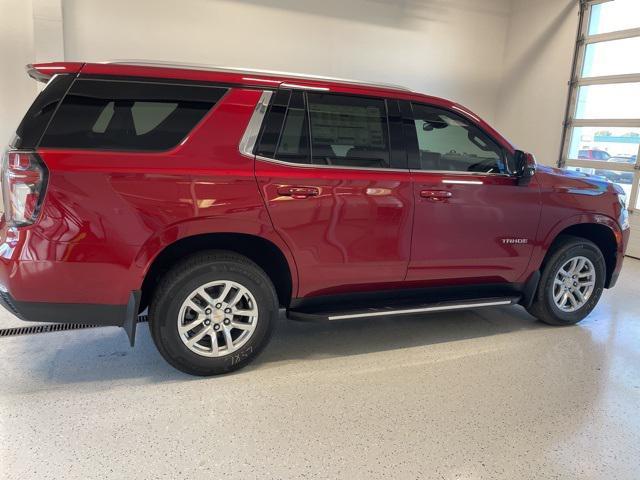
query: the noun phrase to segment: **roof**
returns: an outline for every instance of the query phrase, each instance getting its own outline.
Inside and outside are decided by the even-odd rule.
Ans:
[[[123,74],[134,68],[173,70],[182,70],[220,74],[240,75],[246,77],[242,79],[256,82],[261,80],[268,85],[274,79],[279,79],[279,83],[284,83],[288,80],[298,80],[316,82],[328,82],[353,86],[375,88],[387,90],[394,90],[408,93],[412,92],[409,88],[394,84],[378,82],[371,82],[349,79],[300,73],[235,67],[185,63],[138,60],[114,60],[95,63],[71,62],[61,62],[34,64],[27,65],[27,72],[33,78],[39,81],[46,81],[56,73],[77,73],[81,71],[88,74],[98,66],[103,66],[102,70],[110,70],[113,74],[117,74],[119,69]],[[245,78],[249,75],[267,78]]]
[[[54,74],[70,73],[103,76],[118,76],[146,78],[160,78],[170,80],[185,80],[228,84],[259,88],[277,88],[282,87],[365,95],[387,97],[391,94],[394,98],[427,103],[455,111],[465,116],[491,133],[507,148],[513,149],[512,145],[494,129],[471,111],[463,106],[445,99],[414,92],[407,88],[393,84],[365,82],[354,80],[297,73],[229,67],[176,63],[169,63],[139,60],[118,60],[98,63],[70,62],[58,62],[27,65],[27,73],[33,78],[39,81],[48,81]]]

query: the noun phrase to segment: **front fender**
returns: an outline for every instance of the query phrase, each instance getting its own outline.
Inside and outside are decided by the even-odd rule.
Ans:
[[[534,269],[539,269],[549,249],[557,237],[566,229],[573,226],[587,224],[593,224],[604,225],[610,229],[616,241],[617,249],[618,254],[624,254],[624,244],[623,233],[617,222],[612,218],[605,215],[594,213],[581,213],[558,221],[537,241],[532,254],[532,264]]]

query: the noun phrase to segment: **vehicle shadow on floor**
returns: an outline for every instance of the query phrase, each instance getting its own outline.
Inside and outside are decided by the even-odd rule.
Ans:
[[[378,317],[370,319],[355,319],[323,323],[294,322],[281,317],[270,344],[257,360],[237,374],[260,374],[259,370],[297,361],[342,357],[485,337],[518,331],[551,328],[539,322],[520,307],[491,307],[491,308],[425,315]],[[40,389],[53,385],[87,382],[110,383],[128,379],[138,382],[153,383],[199,380],[195,377],[178,372],[162,359],[151,340],[147,324],[140,324],[134,350],[130,348],[124,332],[117,328],[103,328],[51,333],[7,339],[10,352],[4,350],[3,357],[9,354],[12,360],[22,357],[28,359],[21,363],[22,376],[32,377]]]
[[[496,335],[517,331],[550,328],[537,320],[520,307],[492,307],[483,309],[404,316],[377,317],[366,319],[354,319],[321,323],[287,321],[283,318],[268,348],[257,360],[252,368],[258,368],[262,365],[272,362],[313,358],[328,358],[355,355],[443,343]]]

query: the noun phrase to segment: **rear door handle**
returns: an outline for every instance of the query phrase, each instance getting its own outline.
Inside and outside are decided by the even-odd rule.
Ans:
[[[434,201],[441,201],[452,197],[452,192],[443,190],[420,190],[420,196],[427,199]]]
[[[315,187],[286,186],[278,187],[277,191],[280,196],[287,196],[291,197],[295,199],[302,199],[319,195],[319,188]]]

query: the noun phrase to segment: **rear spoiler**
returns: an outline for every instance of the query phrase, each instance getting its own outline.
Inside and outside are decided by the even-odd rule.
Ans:
[[[65,74],[78,73],[85,64],[81,62],[54,62],[50,63],[29,64],[25,67],[28,75],[37,81],[47,83],[51,77],[57,74]]]

